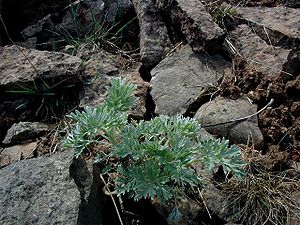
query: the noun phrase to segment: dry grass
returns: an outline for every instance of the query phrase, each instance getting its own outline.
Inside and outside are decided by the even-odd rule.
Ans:
[[[243,224],[252,225],[265,225],[269,224],[276,225],[281,225],[286,224],[293,219],[300,219],[300,206],[294,193],[300,190],[300,175],[290,170],[278,173],[272,173],[260,170],[255,170],[255,172],[250,173],[244,181],[238,182],[226,183],[224,190],[227,197],[228,206],[233,213],[235,218]]]

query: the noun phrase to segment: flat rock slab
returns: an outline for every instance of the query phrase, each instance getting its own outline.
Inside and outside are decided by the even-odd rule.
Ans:
[[[202,51],[204,47],[204,49],[209,52],[220,47],[222,45],[225,38],[225,32],[214,22],[212,17],[206,10],[204,6],[201,1],[195,0],[178,0],[170,1],[165,0],[161,1],[157,1],[157,5],[164,13],[170,17],[175,27],[180,26],[182,32],[185,36],[190,45],[194,48],[192,49]]]
[[[199,54],[194,52],[188,44],[181,49],[173,53],[164,59],[151,71],[152,79],[150,83],[151,93],[156,106],[155,113],[161,115],[169,115],[169,116],[186,113],[188,107],[204,94],[208,88],[214,87],[218,84],[218,80],[222,77],[225,69],[229,67],[229,63],[221,57],[217,55],[215,56],[209,56],[206,54]]]
[[[68,80],[68,83],[79,83],[81,76],[81,62],[80,58],[62,53],[53,52],[45,51],[41,51],[19,47],[14,45],[12,46],[5,46],[0,52],[0,72],[1,70],[0,79],[0,87],[5,85],[13,85],[36,81],[36,80],[41,79],[47,80],[57,78],[57,80]],[[48,83],[49,86],[54,84]]]
[[[239,7],[234,10],[239,14],[241,19],[250,23],[250,24],[255,26],[256,30],[265,41],[270,41],[272,45],[291,45],[299,48],[300,40],[300,10],[296,9],[279,6],[280,7]]]
[[[230,32],[228,37],[232,45],[234,46],[236,55],[240,55],[246,60],[248,64],[252,66],[259,72],[271,77],[276,77],[283,73],[293,73],[294,70],[290,64],[292,52],[291,50],[287,50],[282,48],[268,45],[267,43],[253,32],[251,28],[246,25],[239,25],[235,30]]]
[[[0,224],[4,225],[29,224],[37,224],[41,225],[56,224],[72,225],[77,224],[77,220],[81,199],[80,193],[74,181],[70,176],[69,172],[69,168],[72,162],[73,152],[69,151],[65,151],[51,156],[21,161],[10,165],[0,170]]]
[[[263,140],[263,136],[258,126],[258,121],[257,116],[254,116],[245,121],[237,123],[233,123],[219,124],[222,123],[229,122],[229,121],[245,117],[257,112],[257,106],[250,104],[247,99],[241,98],[235,100],[219,97],[214,100],[203,105],[200,108],[195,115],[195,119],[199,121],[199,122],[209,133],[229,139],[231,142],[235,143],[252,144],[258,148],[262,147]]]
[[[138,18],[140,30],[140,53],[141,61],[146,68],[152,67],[160,61],[170,50],[171,42],[169,38],[167,28],[161,16],[160,15],[158,10],[152,0],[133,0],[134,7]]]
[[[5,144],[18,144],[31,140],[44,134],[48,131],[49,131],[49,126],[46,124],[38,122],[21,122],[14,124],[7,132],[6,136],[3,142]]]

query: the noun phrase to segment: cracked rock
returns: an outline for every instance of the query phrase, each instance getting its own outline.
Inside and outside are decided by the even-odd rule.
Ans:
[[[152,79],[150,83],[151,93],[156,106],[155,113],[159,115],[168,115],[170,116],[178,114],[185,114],[190,105],[194,103],[206,93],[209,88],[213,88],[217,85],[218,81],[223,75],[225,69],[229,67],[229,63],[218,55],[210,56],[206,54],[200,54],[193,52],[190,46],[186,45],[181,49],[166,57],[151,71]]]
[[[212,17],[206,10],[204,6],[201,1],[195,0],[176,0],[172,1],[164,0],[156,1],[156,4],[160,10],[162,10],[166,15],[170,17],[174,27],[178,27],[179,26],[182,32],[193,49],[194,50],[202,51],[203,50],[210,52],[213,50],[220,48],[224,41],[225,37],[225,32],[214,22]]]

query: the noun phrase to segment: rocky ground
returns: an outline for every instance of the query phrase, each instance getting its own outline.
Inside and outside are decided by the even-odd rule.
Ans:
[[[99,169],[88,155],[74,160],[72,150],[61,149],[60,141],[66,136],[68,125],[65,115],[75,109],[101,104],[105,98],[110,80],[115,77],[122,77],[137,86],[136,96],[139,100],[136,108],[129,113],[132,120],[150,119],[155,116],[179,114],[197,119],[203,128],[203,137],[208,138],[224,137],[240,147],[247,157],[247,161],[258,160],[270,172],[292,169],[299,172],[300,166],[300,6],[299,0],[252,0],[246,1],[230,0],[226,1],[172,0],[123,0],[41,1],[0,0],[1,23],[0,30],[0,224],[80,224],[84,225],[119,224],[111,198],[104,193]],[[196,201],[183,199],[178,203],[183,215],[179,221],[170,220],[172,206],[145,201],[134,203],[129,200],[125,203],[124,224],[251,224],[232,216],[232,210],[224,205],[226,199],[220,192],[214,181],[203,190],[204,204]],[[295,197],[300,208],[299,190],[291,190]],[[288,224],[300,224],[299,219],[293,218]]]

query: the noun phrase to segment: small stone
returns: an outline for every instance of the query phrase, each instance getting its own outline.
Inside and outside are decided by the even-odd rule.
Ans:
[[[236,123],[226,123],[230,121],[248,116],[255,113],[257,110],[257,106],[250,104],[247,99],[241,98],[235,100],[219,97],[214,100],[205,104],[200,107],[195,116],[195,117],[199,122],[209,133],[229,139],[232,142],[237,144],[240,143],[253,145],[257,148],[262,147],[263,140],[263,136],[258,126],[258,121],[257,116],[254,116],[245,121],[240,122]],[[221,123],[225,123],[227,124],[219,124]]]

